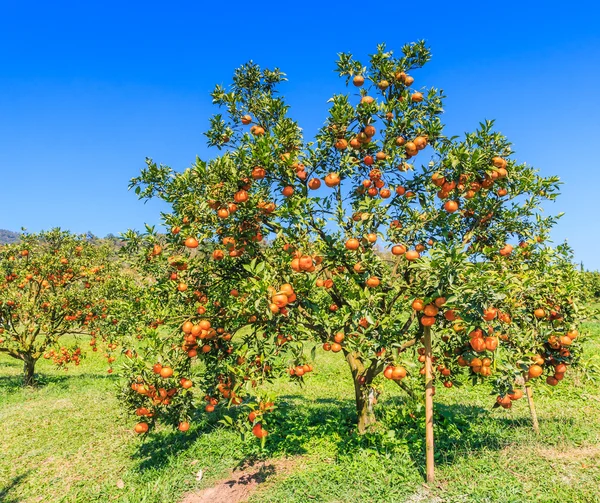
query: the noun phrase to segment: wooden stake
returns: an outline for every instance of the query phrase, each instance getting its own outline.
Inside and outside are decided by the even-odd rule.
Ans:
[[[432,357],[431,334],[430,327],[424,327],[425,364],[425,375],[426,385],[425,398],[426,432],[426,477],[428,483],[434,483],[434,442],[433,419],[433,380]]]
[[[532,390],[530,386],[525,386],[525,392],[527,397],[531,415],[533,428],[536,434],[540,433],[539,425],[535,408],[535,405],[533,399]]]

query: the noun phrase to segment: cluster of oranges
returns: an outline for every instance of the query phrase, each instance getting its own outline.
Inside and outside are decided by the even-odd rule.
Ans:
[[[248,418],[249,422],[253,424],[252,431],[254,436],[260,439],[264,438],[268,435],[268,431],[264,428],[261,419],[267,413],[274,409],[274,403],[272,402],[261,401],[259,404],[258,409],[254,410],[249,413]]]
[[[291,284],[288,283],[284,284],[277,290],[271,287],[269,290],[271,294],[271,297],[269,307],[270,311],[274,314],[279,314],[286,315],[288,311],[286,306],[296,301],[297,297]]]
[[[221,327],[214,329],[209,320],[203,319],[196,323],[189,321],[184,322],[182,326],[183,338],[184,339],[182,348],[190,358],[197,356],[198,352],[209,353],[214,347],[208,342],[212,341],[216,348],[225,348],[226,351],[231,352],[231,347],[227,345],[221,347],[220,341],[226,342],[230,340],[232,336]],[[204,306],[199,306],[198,311],[200,313],[206,312]],[[203,341],[202,345],[197,341]]]
[[[440,296],[435,299],[433,303],[426,304],[422,299],[417,298],[412,302],[411,306],[414,311],[422,314],[420,318],[420,323],[424,326],[430,326],[435,325],[436,317],[440,312],[441,307],[446,304],[446,298]],[[454,317],[454,312],[450,309],[451,317]]]
[[[335,353],[342,351],[342,343],[345,338],[345,334],[342,332],[337,332],[333,337],[333,342],[325,342],[323,345],[323,349],[326,351],[331,351]]]
[[[52,359],[54,364],[64,368],[64,370],[68,370],[67,364],[72,363],[77,366],[79,365],[82,357],[81,349],[78,347],[71,349],[65,347],[61,347],[59,351],[51,350],[43,354],[44,359]]]
[[[313,366],[310,364],[305,364],[301,365],[297,365],[289,368],[288,371],[289,375],[292,376],[302,377],[302,376],[311,372],[314,370]]]

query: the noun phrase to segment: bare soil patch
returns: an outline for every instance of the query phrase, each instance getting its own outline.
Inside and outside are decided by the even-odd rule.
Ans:
[[[256,463],[241,467],[233,472],[229,477],[218,482],[212,487],[204,489],[198,492],[188,494],[180,503],[240,503],[245,502],[258,487],[274,477],[291,472],[297,460],[290,458],[286,458]]]

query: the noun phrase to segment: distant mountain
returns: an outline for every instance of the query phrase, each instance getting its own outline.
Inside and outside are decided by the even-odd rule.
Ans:
[[[3,229],[0,229],[0,245],[3,244],[8,244],[16,242],[19,240],[20,236],[18,233]]]

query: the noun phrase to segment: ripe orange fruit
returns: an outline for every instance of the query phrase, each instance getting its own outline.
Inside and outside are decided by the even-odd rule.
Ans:
[[[287,305],[289,301],[287,295],[286,295],[282,293],[278,293],[280,294],[275,294],[272,298],[272,303],[276,305],[278,308],[282,308],[286,306]]]
[[[478,372],[481,376],[486,377],[490,376],[492,373],[492,371],[490,367],[488,367],[482,366],[482,367],[478,369]]]
[[[497,156],[492,159],[492,164],[497,168],[501,168],[505,169],[507,165],[507,161],[501,157],[500,157]]]
[[[374,288],[380,285],[380,279],[374,276],[371,277],[366,280],[366,285],[371,288]]]
[[[450,200],[445,202],[444,207],[445,210],[450,213],[453,213],[457,211],[459,206],[458,207],[458,203],[455,201]]]
[[[419,92],[416,92],[411,95],[411,101],[416,102],[422,102],[423,100],[423,94]]]
[[[240,190],[234,194],[234,201],[237,203],[242,203],[248,201],[249,197],[248,192],[245,190]]]
[[[406,252],[406,247],[403,245],[394,245],[391,250],[391,253],[396,256],[405,254]]]
[[[455,311],[451,309],[447,311],[444,314],[445,319],[449,321],[453,321],[457,319],[457,316]]]
[[[510,397],[507,395],[500,396],[500,394],[495,401],[500,405],[504,407],[505,406],[511,402]]]
[[[267,436],[268,434],[267,430],[263,429],[261,423],[257,423],[252,429],[252,431],[253,435],[260,439],[261,439]]]
[[[316,178],[311,178],[313,179],[309,180],[308,185],[309,189],[313,190],[317,190],[321,186],[321,182],[320,179]]]
[[[392,379],[397,380],[403,379],[407,374],[407,372],[405,368],[401,366],[394,366],[392,372]]]
[[[558,373],[564,374],[566,372],[567,368],[567,366],[566,365],[561,363],[555,366],[555,372]]]
[[[420,320],[422,325],[425,326],[433,326],[435,323],[435,317],[429,316],[422,316],[421,320]]]
[[[370,138],[372,138],[376,133],[376,129],[375,127],[371,125],[367,125],[364,129],[363,131],[366,136]]]
[[[256,180],[264,179],[266,175],[266,170],[263,168],[258,166],[254,168],[253,169],[251,174],[253,179]]]
[[[446,182],[445,178],[442,174],[438,173],[434,173],[431,178],[434,185],[438,187],[440,187]]]
[[[517,400],[523,397],[523,391],[520,389],[516,389],[512,391],[514,392],[509,394],[508,395],[511,400]]]
[[[424,308],[424,301],[420,299],[415,299],[412,303],[411,305],[414,310],[417,311],[422,311]]]
[[[161,377],[166,378],[168,378],[172,376],[173,374],[173,369],[169,367],[162,367],[160,371],[160,373]]]
[[[483,319],[486,321],[490,321],[494,319],[496,317],[498,310],[494,308],[488,308],[484,310],[483,315]]]
[[[429,304],[424,307],[423,311],[425,315],[430,317],[434,317],[438,314],[439,310],[436,306],[432,304]]]
[[[389,365],[385,368],[383,375],[388,379],[392,379],[394,367],[395,366]]]
[[[253,118],[249,115],[243,115],[241,119],[242,124],[247,125],[248,125],[251,123],[252,119]]]
[[[474,337],[470,339],[470,344],[472,348],[475,352],[481,352],[485,351],[486,347],[485,340],[481,337]]]
[[[427,145],[427,138],[423,136],[419,136],[414,139],[413,142],[417,148],[419,150],[423,150]]]
[[[528,370],[528,374],[530,378],[536,378],[543,374],[543,370],[542,366],[535,364],[534,364],[530,366]]]
[[[189,423],[190,422],[184,421],[182,422],[180,422],[178,428],[180,431],[184,432],[188,431],[190,426]]]
[[[188,237],[185,241],[185,246],[189,248],[197,248],[199,244],[196,238],[192,237]]]
[[[546,315],[545,310],[541,308],[538,308],[534,310],[534,316],[539,319],[544,318]]]
[[[410,250],[405,253],[405,255],[406,259],[410,261],[416,260],[416,259],[420,258],[420,253],[414,250]]]
[[[499,254],[502,256],[507,256],[511,254],[513,250],[513,249],[512,245],[508,244],[506,244],[501,250],[500,248]]]
[[[142,434],[147,432],[149,428],[148,424],[144,422],[140,422],[135,425],[134,430],[137,434]]]
[[[336,353],[340,351],[341,351],[342,347],[339,343],[335,343],[335,342],[331,344],[331,348],[330,348],[332,352]]]
[[[291,186],[286,186],[282,191],[282,193],[284,197],[288,197],[292,196],[294,192],[294,188]]]
[[[338,150],[344,150],[348,147],[348,143],[347,140],[343,139],[339,139],[335,144],[335,148]]]
[[[359,75],[355,75],[353,79],[353,83],[356,87],[360,87],[364,84],[365,80],[363,76]]]
[[[563,346],[570,346],[572,343],[572,339],[569,337],[565,335],[566,336],[561,336],[559,339],[560,344]]]
[[[346,241],[345,245],[346,249],[351,250],[356,250],[360,247],[360,243],[358,239],[354,238],[350,238],[350,239]]]
[[[543,365],[545,361],[543,357],[540,355],[535,355],[532,359],[533,363],[541,366],[542,365]]]
[[[493,351],[497,348],[498,344],[498,339],[495,337],[486,337],[485,340],[485,346],[488,351]]]
[[[340,178],[338,174],[336,173],[329,173],[325,178],[324,180],[326,185],[331,188],[336,186],[340,184]]]

